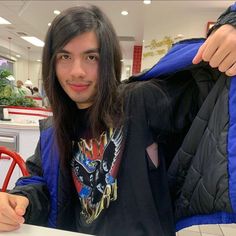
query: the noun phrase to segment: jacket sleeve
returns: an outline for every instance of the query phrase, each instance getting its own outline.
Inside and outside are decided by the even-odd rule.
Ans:
[[[36,148],[34,155],[28,159],[26,163],[28,171],[29,171],[30,175],[29,177],[23,177],[18,180],[14,189],[9,192],[9,193],[18,195],[25,196],[29,199],[29,205],[25,215],[25,219],[26,223],[47,226],[48,217],[50,205],[49,194],[46,184],[43,179],[42,175],[43,175],[41,163],[40,152],[40,141]]]
[[[229,24],[235,27],[236,27],[236,2],[228,8],[218,19],[216,23],[214,25],[208,32],[208,37],[212,32],[213,31],[217,29],[221,26],[227,24]]]

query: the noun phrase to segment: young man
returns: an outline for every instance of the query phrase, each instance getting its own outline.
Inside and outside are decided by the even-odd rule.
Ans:
[[[121,64],[121,54],[117,37],[110,22],[96,6],[86,7],[81,6],[68,9],[56,17],[47,34],[43,55],[43,80],[53,113],[53,119],[41,123],[41,137],[34,156],[27,161],[27,166],[31,176],[19,180],[16,187],[9,193],[0,193],[0,231],[10,231],[18,228],[24,222],[99,235],[175,235],[173,213],[167,181],[166,167],[173,158],[208,92],[214,84],[214,79],[219,77],[219,73],[204,63],[193,67],[193,75],[188,69],[172,75],[175,80],[164,79],[153,79],[149,81],[120,84]],[[216,65],[229,74],[235,74],[235,62],[231,57],[225,61],[232,52],[231,44],[223,46],[221,40],[226,37],[232,43],[235,37],[236,31],[233,26],[225,25],[212,34],[194,59],[196,63],[202,59]],[[198,83],[204,76],[205,89],[203,93]],[[224,55],[222,61],[217,61],[218,50]],[[201,78],[195,78],[197,71],[201,71]]]

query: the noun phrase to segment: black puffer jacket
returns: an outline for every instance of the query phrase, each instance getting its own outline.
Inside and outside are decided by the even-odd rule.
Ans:
[[[235,142],[234,135],[230,135],[234,126],[231,116],[235,116],[233,106],[235,89],[234,89],[235,79],[230,79],[222,75],[205,101],[193,123],[182,145],[169,169],[169,177],[170,187],[175,205],[175,212],[176,220],[181,220],[177,225],[178,229],[192,224],[211,223],[227,223],[236,221],[233,213],[235,209],[235,186],[234,184],[236,163],[231,154],[235,146],[231,145]],[[186,218],[194,215],[198,215],[192,218]],[[232,123],[229,125],[230,118]]]

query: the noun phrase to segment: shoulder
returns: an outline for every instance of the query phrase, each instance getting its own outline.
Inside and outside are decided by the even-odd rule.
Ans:
[[[48,118],[40,120],[39,121],[40,131],[46,130],[46,129],[54,127],[53,126],[53,118],[52,117],[48,117]]]
[[[164,111],[167,113],[167,111],[169,112],[171,102],[166,92],[166,87],[164,83],[163,84],[161,80],[155,79],[151,79],[147,81],[138,81],[125,84],[122,91],[124,93],[125,103],[127,106],[133,109],[138,110],[144,110],[148,113],[159,114]]]
[[[122,84],[121,84],[120,88],[120,92],[124,94],[124,95],[128,95],[134,97],[138,96],[139,98],[144,97],[152,97],[153,95],[158,96],[163,96],[164,94],[164,88],[160,81],[159,80],[154,78],[147,81],[138,81]]]

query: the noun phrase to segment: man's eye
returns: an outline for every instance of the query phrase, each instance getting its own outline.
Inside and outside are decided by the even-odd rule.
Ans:
[[[66,60],[70,59],[70,56],[65,54],[66,55],[61,55],[60,58],[64,60]]]
[[[70,59],[71,57],[67,54],[58,54],[57,57],[57,59],[66,60]]]
[[[89,61],[94,61],[98,60],[98,56],[94,55],[89,55],[88,58]]]

